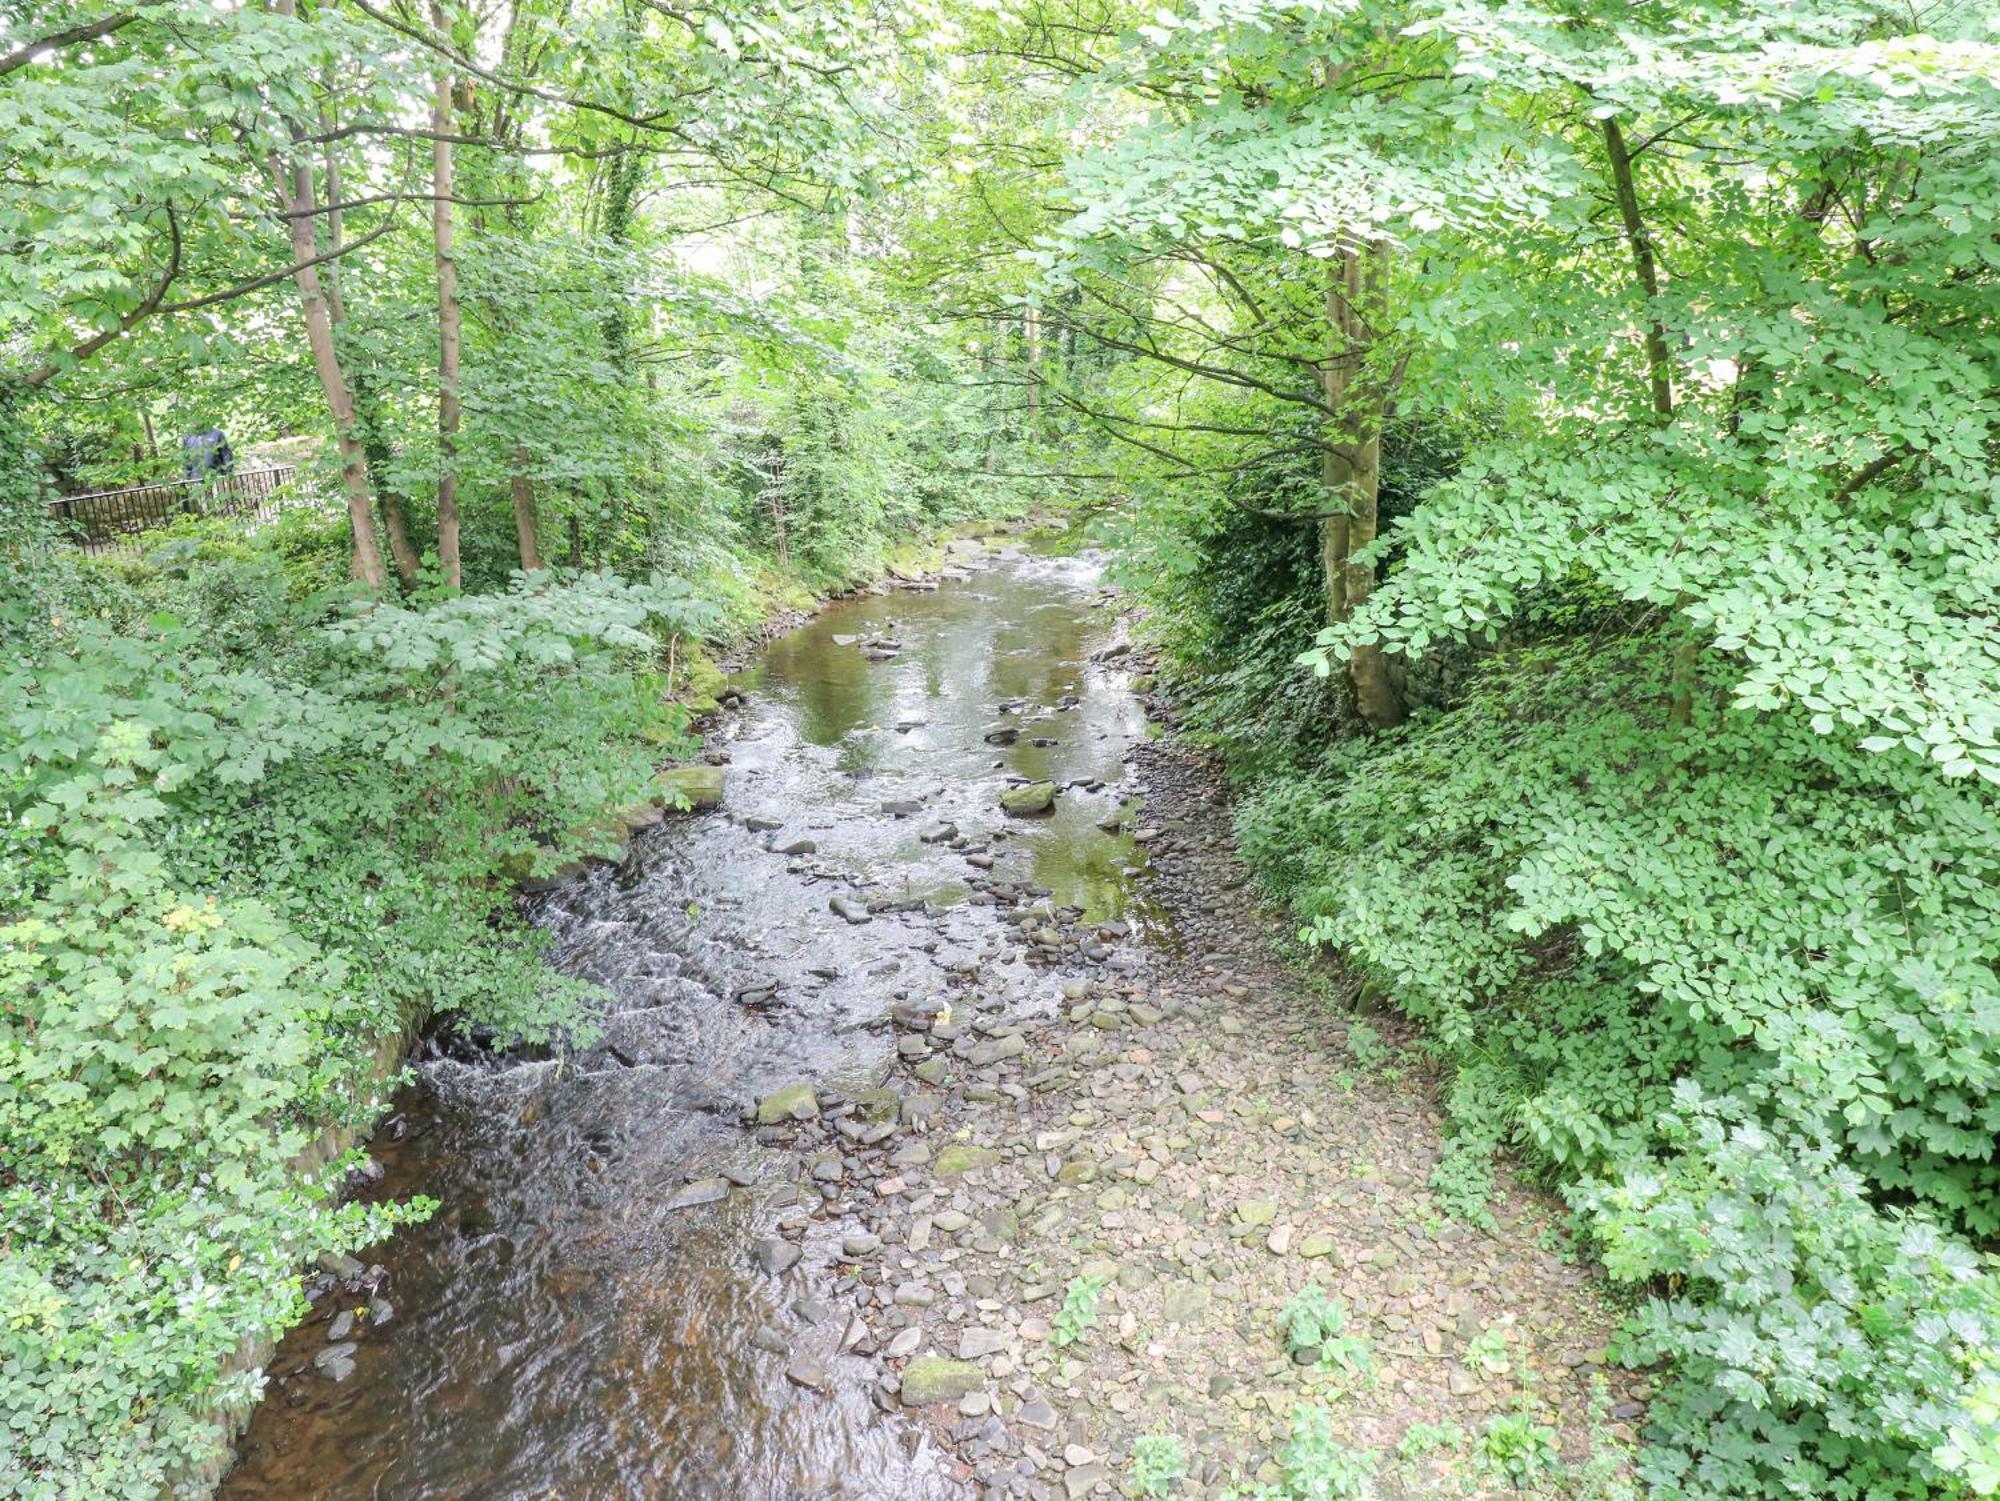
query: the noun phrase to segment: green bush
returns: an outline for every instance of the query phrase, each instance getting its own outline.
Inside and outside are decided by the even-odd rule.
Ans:
[[[1824,1137],[1760,1123],[1739,1102],[1710,1100],[1685,1081],[1662,1128],[1664,1155],[1576,1189],[1615,1278],[1679,1291],[1651,1299],[1625,1332],[1623,1355],[1635,1364],[1672,1359],[1676,1377],[1650,1415],[1657,1440],[1641,1468],[1658,1495],[1714,1497],[1760,1495],[1922,1497],[1958,1494],[1951,1445],[1975,1427],[1978,1380],[2000,1334],[2000,1288],[1971,1251],[1923,1216],[1884,1212],[1868,1202],[1865,1183]]]
[[[1495,1149],[1516,1146],[1557,1180],[1584,1179],[1578,1201],[1615,1277],[1649,1286],[1671,1277],[1678,1291],[1634,1323],[1634,1357],[1678,1362],[1652,1429],[1646,1469],[1667,1496],[1955,1495],[1942,1463],[1971,1468],[1951,1434],[1976,1422],[1983,1363],[2000,1338],[1993,1280],[1958,1237],[1989,1237],[1999,1225],[2000,1005],[1991,959],[2000,949],[2000,797],[1977,779],[1940,780],[1919,758],[1877,755],[1792,708],[1750,712],[1700,692],[1692,728],[1667,722],[1669,652],[1640,636],[1581,655],[1564,649],[1513,652],[1480,676],[1457,706],[1380,742],[1335,744],[1312,770],[1268,780],[1238,812],[1245,850],[1302,916],[1308,941],[1339,947],[1427,1030],[1427,1046],[1449,1069],[1454,1136],[1434,1185],[1460,1212],[1481,1213]]]
[[[258,548],[171,537],[140,562],[100,572],[95,617],[61,626],[52,645],[23,652],[0,680],[0,1244],[1,1493],[154,1498],[170,1475],[214,1450],[213,1404],[249,1395],[249,1377],[220,1388],[217,1365],[248,1335],[275,1333],[298,1313],[301,1262],[378,1239],[410,1209],[334,1205],[331,1173],[301,1177],[294,1159],[327,1123],[367,1117],[380,1039],[443,1011],[499,1040],[547,1037],[581,1019],[582,987],[556,981],[514,913],[508,870],[608,847],[605,815],[651,796],[655,757],[672,750],[683,719],[661,696],[648,622],[697,630],[705,617],[681,587],[595,577],[418,607],[345,612],[324,594],[297,601],[281,558]],[[184,548],[203,555],[199,570],[177,566]]]

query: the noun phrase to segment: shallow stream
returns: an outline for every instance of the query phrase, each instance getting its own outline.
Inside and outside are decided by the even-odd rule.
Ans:
[[[877,1400],[878,1359],[856,1352],[832,1254],[839,1189],[738,1121],[739,1107],[800,1079],[856,1095],[879,1083],[896,1044],[888,1013],[898,1003],[1046,1011],[1060,990],[1024,901],[1080,906],[1097,925],[1088,963],[1124,968],[1161,930],[1130,877],[1141,856],[1128,831],[1103,828],[1125,809],[1127,751],[1147,730],[1122,673],[1100,661],[1119,625],[1090,560],[1015,553],[931,592],[901,591],[843,601],[767,648],[737,679],[746,703],[710,741],[730,756],[723,811],[674,817],[637,837],[621,865],[600,867],[534,902],[561,969],[599,982],[612,998],[599,1044],[557,1063],[427,1062],[371,1151],[387,1172],[374,1193],[439,1199],[437,1216],[373,1251],[384,1318],[354,1320],[342,1380],[329,1375],[330,1324],[357,1295],[327,1295],[271,1362],[272,1381],[222,1493],[230,1501],[398,1501],[520,1498],[787,1501],[966,1494],[922,1426]],[[1020,778],[1049,779],[1065,789],[1042,817],[1006,817],[997,793]],[[773,1274],[756,1253],[778,1239],[802,1246],[797,1263]],[[673,1207],[690,1181],[733,1183],[716,1202]]]

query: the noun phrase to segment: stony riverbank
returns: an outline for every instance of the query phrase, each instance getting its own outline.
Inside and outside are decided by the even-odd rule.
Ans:
[[[980,879],[985,897],[1006,906],[1024,947],[1047,963],[1053,1011],[1020,1017],[982,996],[975,967],[952,992],[898,1005],[896,1064],[882,1091],[849,1099],[822,1093],[809,1120],[754,1125],[765,1142],[797,1152],[815,1212],[851,1228],[814,1237],[851,1309],[806,1302],[796,1311],[839,1328],[840,1350],[879,1357],[878,1405],[913,1410],[951,1454],[975,1495],[1044,1498],[1130,1493],[1134,1442],[1155,1433],[1178,1439],[1192,1471],[1175,1495],[1224,1495],[1232,1483],[1280,1478],[1274,1461],[1300,1404],[1323,1406],[1338,1444],[1371,1454],[1380,1496],[1518,1495],[1505,1464],[1509,1438],[1544,1428],[1556,1452],[1536,1454],[1554,1494],[1585,1494],[1617,1472],[1645,1387],[1604,1362],[1611,1317],[1591,1273],[1566,1253],[1558,1207],[1509,1183],[1490,1233],[1445,1218],[1424,1186],[1442,1151],[1441,1117],[1393,1022],[1332,1010],[1275,956],[1280,921],[1260,911],[1232,849],[1220,779],[1202,760],[1162,743],[1135,750],[1154,896],[1171,914],[1183,950],[1125,970],[1101,962],[1120,933],[1094,931],[1009,882],[1005,860]],[[1280,1312],[1314,1286],[1341,1332],[1328,1354],[1287,1352]],[[774,1328],[764,1336],[802,1386],[826,1380],[817,1339]],[[982,863],[986,840],[966,840],[969,860]]]
[[[1443,1149],[1439,1111],[1392,1022],[1331,1007],[1273,948],[1285,923],[1255,907],[1212,767],[1147,733],[1127,624],[1092,562],[1002,547],[953,576],[845,601],[765,649],[737,680],[738,704],[713,718],[704,760],[729,781],[722,809],[643,830],[625,854],[534,901],[558,967],[605,989],[600,1040],[559,1059],[431,1058],[405,1093],[373,1196],[434,1195],[440,1213],[326,1282],[340,1287],[272,1361],[273,1386],[228,1489],[232,1501],[556,1494],[774,1501],[1111,1496],[1186,1462],[1173,1496],[1214,1496],[1276,1474],[1296,1409],[1321,1414],[1314,1498],[1534,1494],[1611,1501],[1591,1480],[1593,1397],[1610,1321],[1591,1276],[1565,1258],[1554,1206],[1510,1186],[1491,1233],[1446,1220],[1423,1187]],[[1644,1392],[1608,1371],[1602,1426],[1629,1428]],[[1374,1490],[1335,1489],[1331,1475],[1366,1466]]]

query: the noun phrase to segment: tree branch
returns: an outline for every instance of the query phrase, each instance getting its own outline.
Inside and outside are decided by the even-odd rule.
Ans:
[[[76,26],[29,43],[0,57],[0,77],[42,58],[43,54],[110,35],[136,20],[137,16],[129,11],[105,17],[97,21]]]
[[[1832,504],[1840,505],[1893,468],[1914,455],[1915,450],[1906,443],[1893,448],[1857,471],[1832,496]]]
[[[544,195],[540,194],[525,198],[472,199],[413,192],[390,192],[302,209],[281,210],[279,217],[283,219],[306,218],[384,203],[445,201],[456,205],[474,207],[520,206],[539,202]]]
[[[167,290],[179,274],[182,248],[180,227],[172,205],[167,205],[166,211],[170,241],[170,255],[158,281],[146,298],[110,328],[102,330],[69,351],[66,363],[79,363],[123,335],[158,309]],[[23,382],[26,387],[35,388],[45,384],[64,368],[66,362],[58,360],[48,362],[28,375]]]

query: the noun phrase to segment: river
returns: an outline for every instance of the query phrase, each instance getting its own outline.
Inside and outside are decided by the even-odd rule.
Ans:
[[[332,1292],[282,1344],[224,1497],[340,1501],[546,1497],[780,1501],[963,1496],[968,1491],[927,1432],[883,1394],[872,1338],[856,1340],[838,1252],[845,1185],[773,1130],[747,1130],[738,1110],[775,1088],[809,1079],[831,1109],[881,1084],[897,1044],[889,1013],[898,1004],[1035,1015],[1056,1005],[1062,969],[1036,948],[1032,898],[1081,909],[1094,924],[1088,964],[1127,969],[1163,930],[1132,878],[1142,854],[1114,822],[1127,805],[1126,759],[1147,728],[1121,672],[1099,660],[1120,623],[1091,560],[1011,552],[964,580],[840,602],[766,648],[735,680],[746,700],[710,740],[730,755],[723,811],[673,817],[636,837],[627,855],[533,901],[561,970],[596,981],[610,997],[599,1043],[557,1061],[428,1060],[371,1150],[385,1171],[373,1194],[437,1198],[438,1214],[372,1251],[378,1317],[332,1326],[362,1295]],[[1045,817],[1010,818],[997,805],[999,790],[1025,777],[1065,788]],[[354,1344],[343,1380],[324,1373],[329,1343]]]

